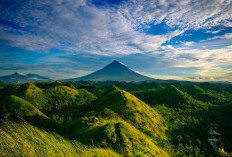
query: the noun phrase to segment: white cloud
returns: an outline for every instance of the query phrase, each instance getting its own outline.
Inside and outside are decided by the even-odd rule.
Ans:
[[[155,24],[159,23],[164,20],[169,26],[173,27],[177,26],[183,29],[190,29],[209,28],[221,24],[227,25],[228,21],[226,20],[231,19],[232,9],[231,10],[232,2],[229,0],[198,0],[194,1],[190,0],[171,0],[153,1],[142,0],[138,1],[134,1],[127,4],[123,7],[124,14],[132,21],[135,23],[148,23],[153,20]]]
[[[217,81],[223,81],[232,82],[232,69],[227,69],[229,70],[220,70],[212,72],[202,72],[196,73],[196,76],[192,77],[177,76],[169,75],[153,75],[142,72],[136,71],[137,72],[141,74],[152,78],[166,80],[171,80],[188,81],[200,82]]]
[[[187,42],[182,44],[185,46],[191,46],[195,43],[193,42]]]
[[[232,67],[232,47],[231,45],[223,48],[213,49],[190,49],[187,47],[182,47],[178,48],[168,45],[169,46],[164,46],[162,47],[163,55],[159,57],[160,62],[167,63],[169,63],[165,65],[169,65],[169,68],[174,68],[178,69],[179,73],[187,68],[188,69],[193,69],[186,75],[193,76],[190,79],[205,81],[209,80],[210,79],[227,81],[232,81],[232,77],[228,75],[230,74],[231,76],[231,69],[225,69],[222,67]],[[155,52],[151,54],[153,55],[157,55]]]
[[[222,31],[222,30],[213,31],[209,30],[204,33],[216,34]]]
[[[232,33],[227,33],[225,34],[220,36],[216,36],[212,38],[208,39],[209,40],[222,39],[232,39]]]

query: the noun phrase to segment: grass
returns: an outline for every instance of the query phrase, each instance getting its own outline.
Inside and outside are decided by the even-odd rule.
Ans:
[[[36,127],[24,121],[18,122],[2,121],[0,127],[0,156],[30,156],[55,156],[59,157],[68,156],[80,156],[80,157],[91,156],[98,157],[96,156],[108,157],[106,156],[112,157],[121,156],[109,149],[97,148],[90,148],[76,141],[71,141],[63,137],[56,133],[47,131]]]
[[[1,101],[0,102],[0,106],[1,112],[0,110],[1,116],[6,117],[28,117],[37,115],[41,117],[47,118],[48,117],[38,110],[38,109],[28,102],[24,100],[23,99],[13,95],[11,95],[6,97]]]
[[[106,108],[111,110],[118,114],[124,120],[128,122],[143,132],[155,138],[155,139],[159,139],[166,140],[167,138],[165,134],[166,127],[164,127],[163,122],[164,124],[164,119],[159,115],[157,111],[156,111],[144,102],[140,100],[133,95],[116,87],[112,91],[107,94],[102,96],[93,103],[93,107],[92,110],[97,111],[102,111]]]
[[[66,125],[64,130],[70,135],[72,139],[76,139],[86,144],[90,145],[93,143],[98,146],[105,148],[112,148],[121,154],[125,156],[147,156],[156,155],[162,157],[169,156],[163,149],[156,145],[152,139],[148,136],[136,128],[132,125],[120,118],[115,119],[111,117],[107,119],[99,118],[93,118],[93,115],[88,117],[80,118],[80,119],[70,122]],[[95,119],[95,121],[92,120]]]
[[[70,85],[68,85],[72,87],[65,86],[55,82],[56,85],[54,85],[48,88],[44,89],[38,87],[34,84],[29,82],[22,85],[21,86],[13,95],[16,95],[24,99],[32,104],[37,108],[44,112],[58,111],[61,110],[69,108],[69,109],[74,108],[78,108],[81,106],[90,104],[92,101],[96,99],[96,97],[91,93],[86,90],[82,89],[78,89],[78,90],[74,87]]]

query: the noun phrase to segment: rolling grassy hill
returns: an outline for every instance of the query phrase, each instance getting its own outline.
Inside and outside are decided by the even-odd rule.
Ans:
[[[26,101],[16,96],[12,95],[11,95],[9,96],[8,96],[1,101],[0,102],[0,108],[1,116],[6,117],[25,117],[38,116],[46,118],[48,117],[45,115],[35,107],[33,105]]]
[[[165,132],[165,127],[162,126],[163,121],[164,121],[162,117],[153,109],[145,103],[137,98],[131,94],[118,88],[119,87],[114,87],[112,88],[110,93],[109,91],[107,95],[104,95],[96,100],[93,104],[91,109],[95,111],[101,111],[105,109],[103,108],[107,108],[113,111],[118,114],[126,121],[127,121],[132,124],[139,129],[145,132],[150,134],[155,137],[160,137],[164,139],[165,139],[164,130]]]
[[[84,143],[89,144],[94,143],[102,147],[112,147],[117,151],[128,156],[132,156],[136,154],[140,154],[143,156],[157,155],[160,156],[169,156],[162,148],[156,145],[162,140],[167,140],[165,133],[166,128],[162,124],[164,120],[157,112],[145,103],[138,99],[134,96],[127,92],[122,90],[117,87],[113,87],[108,91],[106,95],[103,95],[97,99],[88,107],[88,111],[85,116],[81,117],[76,120],[69,122],[64,125],[64,131],[68,133],[72,139],[76,139]]]
[[[187,108],[192,111],[197,110],[205,109],[211,104],[207,104],[196,100],[186,93],[181,91],[178,89],[173,85],[172,85],[165,88],[157,90],[152,90],[142,91],[132,92],[133,94],[142,100],[154,106],[155,105],[160,104],[164,104],[169,107],[174,108]]]

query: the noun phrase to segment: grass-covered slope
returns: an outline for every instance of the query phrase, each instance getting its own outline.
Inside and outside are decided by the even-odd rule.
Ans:
[[[1,101],[0,102],[0,110],[1,116],[6,117],[29,117],[34,116],[47,117],[43,113],[38,110],[38,109],[28,102],[24,100],[23,99],[13,95],[9,95],[11,96],[8,96]]]
[[[116,87],[115,87],[112,91],[96,100],[93,104],[93,106],[92,110],[100,111],[104,109],[105,108],[107,108],[113,111],[118,114],[126,121],[132,124],[137,128],[143,132],[152,136],[153,137],[161,139],[166,139],[165,133],[165,129],[167,129],[161,124],[165,121],[164,120],[155,110],[145,103],[137,98],[133,95]]]
[[[195,111],[207,108],[208,104],[196,100],[186,93],[181,91],[173,85],[172,85],[163,89],[157,90],[141,91],[137,92],[133,92],[137,97],[151,105],[164,104],[169,107],[177,109],[179,108],[182,109],[188,109],[192,111]]]
[[[47,103],[47,98],[42,89],[40,88],[39,88],[32,83],[29,82],[24,84],[19,88],[19,96],[21,97],[32,104],[39,109],[42,109],[46,107]]]
[[[190,95],[192,96],[197,94],[204,93],[205,93],[205,90],[204,89],[200,87],[195,84],[187,84],[181,87],[180,88],[181,91],[186,92]]]
[[[49,110],[47,111],[54,110],[58,110],[70,108],[76,108],[81,106],[90,104],[90,103],[96,99],[96,97],[91,93],[83,89],[76,90],[66,86],[62,85],[59,85],[48,89],[45,91],[48,101],[49,106],[46,106],[45,110]]]
[[[114,149],[118,152],[127,156],[141,155],[142,156],[150,156],[154,155],[161,156],[168,156],[168,154],[161,148],[157,146],[161,140],[167,140],[165,133],[166,128],[162,124],[164,120],[157,112],[146,104],[129,93],[118,88],[114,87],[114,88],[109,90],[106,94],[102,96],[92,103],[92,105],[88,106],[88,112],[82,117],[72,121],[68,122],[64,125],[64,132],[68,134],[71,138],[80,140],[82,142],[88,144],[95,144],[102,147],[109,147]]]
[[[76,141],[71,141],[63,137],[58,134],[51,132],[49,132],[31,125],[26,122],[22,122],[18,123],[7,121],[2,121],[0,127],[0,156],[6,157],[13,156],[32,156],[36,157],[43,156],[54,156],[58,157],[69,156],[77,156],[84,157],[88,156],[93,157],[99,156],[106,157],[116,157],[121,156],[109,149],[95,148],[91,148],[87,147],[80,143]]]
[[[20,119],[24,119],[27,121],[39,126],[48,127],[52,129],[55,129],[57,126],[56,122],[47,117],[47,116],[31,104],[23,99],[13,95],[11,95],[4,98],[4,99],[0,101],[0,117],[2,118],[15,119],[13,120]]]
[[[15,83],[11,83],[7,85],[2,89],[0,91],[0,100],[6,97],[6,96],[13,95],[17,95],[18,91],[18,90],[20,87],[21,86]]]
[[[198,85],[203,85],[204,89],[199,86],[195,84],[186,84],[188,85],[183,85],[179,88],[183,91],[186,92],[190,95],[195,99],[200,101],[207,102],[217,105],[224,105],[229,103],[230,99],[227,99],[231,97],[231,94],[228,89],[224,88],[220,89],[221,88],[217,89],[219,87],[216,85],[214,86],[209,84],[210,85],[206,86],[207,84],[200,84]],[[212,87],[208,89],[207,87]]]
[[[137,129],[132,125],[119,118],[118,119],[102,117],[88,116],[89,117],[84,117],[71,122],[66,124],[65,131],[68,131],[68,133],[73,139],[77,139],[86,144],[91,144],[93,143],[98,146],[103,147],[107,147],[112,148],[121,154],[125,156],[136,156],[134,155],[143,156],[169,156],[162,148],[158,147],[151,138],[143,133]]]
[[[13,84],[8,86],[3,89],[2,90],[7,93],[4,95],[8,95],[13,93],[9,91],[14,91],[13,94],[18,96],[29,102],[39,109],[43,111],[48,112],[65,109],[77,108],[83,105],[87,105],[89,104],[97,98],[91,93],[86,90],[82,89],[76,89],[71,85],[69,84],[70,87],[63,85],[60,83],[55,82],[47,85],[49,88],[45,89],[41,89],[34,84],[29,82],[24,84],[19,87],[14,85]]]

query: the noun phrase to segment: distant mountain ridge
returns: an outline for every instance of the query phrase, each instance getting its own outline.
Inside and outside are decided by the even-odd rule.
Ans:
[[[1,80],[7,83],[12,82],[26,82],[31,81],[29,82],[44,81],[53,81],[50,78],[38,75],[39,74],[25,74],[16,72],[10,75],[2,76],[1,75],[0,80]]]
[[[97,71],[85,76],[77,78],[69,79],[66,80],[73,81],[83,80],[102,81],[122,81],[129,82],[133,81],[137,82],[140,81],[155,80],[155,79],[139,74],[135,72],[119,62],[115,60],[114,61],[103,68]]]

